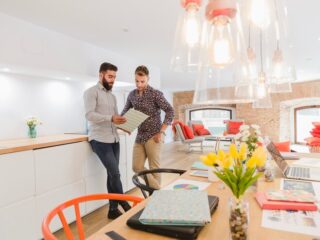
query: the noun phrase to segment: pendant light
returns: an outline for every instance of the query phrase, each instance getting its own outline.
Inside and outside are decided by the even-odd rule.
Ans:
[[[193,72],[197,71],[199,60],[199,55],[201,35],[201,24],[202,20],[201,18],[199,9],[201,5],[202,0],[181,0],[180,2],[182,7],[184,10],[178,21],[176,29],[174,46],[172,59],[171,60],[171,67],[173,71],[180,72]]]

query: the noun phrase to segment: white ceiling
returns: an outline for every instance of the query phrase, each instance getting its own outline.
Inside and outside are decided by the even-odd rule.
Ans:
[[[181,8],[178,0],[55,0],[0,0],[0,12],[25,20],[48,29],[63,33],[73,37],[139,60],[143,64],[148,63],[161,68],[162,88],[170,90],[185,90],[194,88],[195,75],[182,73],[175,73],[169,70],[169,66],[176,24]],[[290,44],[293,54],[299,80],[309,80],[320,79],[320,4],[320,0],[287,0]]]

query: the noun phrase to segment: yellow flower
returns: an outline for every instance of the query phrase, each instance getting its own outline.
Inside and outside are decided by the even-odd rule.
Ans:
[[[201,156],[200,158],[205,165],[212,166],[217,163],[217,155],[213,153],[210,153],[206,156]]]
[[[239,160],[242,161],[246,159],[247,157],[247,144],[243,143],[241,143],[239,154]]]
[[[235,144],[231,144],[229,149],[231,157],[233,157],[233,159],[238,159],[239,156],[236,145]]]
[[[230,168],[233,164],[233,159],[231,155],[230,154],[226,154],[224,159],[222,160],[221,160],[223,168]]]
[[[267,154],[264,148],[263,147],[259,147],[254,151],[253,155],[256,155],[257,159],[256,165],[259,167],[263,167],[265,164],[267,158]]]
[[[247,167],[250,168],[254,168],[256,166],[257,162],[258,161],[257,156],[253,155],[246,163]]]
[[[233,159],[230,154],[226,154],[224,151],[220,150],[218,152],[217,160],[217,164],[218,164],[224,168],[228,168],[233,165]]]

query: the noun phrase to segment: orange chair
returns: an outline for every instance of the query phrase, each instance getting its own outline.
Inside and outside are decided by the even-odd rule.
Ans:
[[[71,206],[74,206],[75,213],[78,232],[80,240],[84,240],[85,238],[82,222],[80,214],[80,210],[79,203],[96,200],[121,200],[133,202],[133,206],[135,206],[143,200],[142,198],[123,194],[95,194],[91,195],[83,196],[67,201],[59,205],[51,211],[48,214],[43,221],[42,226],[42,230],[43,236],[45,240],[58,240],[51,232],[49,226],[53,218],[58,214],[59,217],[68,240],[73,240],[75,239],[68,224],[64,215],[63,210]]]

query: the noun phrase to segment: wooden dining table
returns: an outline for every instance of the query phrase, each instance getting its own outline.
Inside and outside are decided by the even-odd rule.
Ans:
[[[312,236],[303,234],[277,230],[266,228],[261,226],[262,216],[263,211],[262,210],[254,198],[254,194],[258,191],[279,190],[282,174],[276,166],[274,167],[275,179],[271,182],[266,182],[263,176],[258,180],[256,186],[248,189],[244,197],[249,203],[249,220],[248,235],[250,240],[312,240],[317,238]],[[223,187],[223,183],[220,181],[211,183],[205,191],[207,191],[208,195],[214,195],[219,197],[219,203],[218,207],[212,216],[211,223],[207,224],[200,232],[197,239],[201,240],[210,239],[224,240],[229,239],[229,200],[232,196],[231,192],[227,187]],[[139,240],[149,239],[156,240],[173,239],[168,237],[133,229],[126,225],[127,220],[136,213],[145,207],[148,201],[148,198],[112,222],[108,224],[92,235],[87,239],[92,240],[106,240],[110,239],[105,233],[110,231],[114,231],[126,239]],[[199,181],[208,182],[207,178],[190,176],[188,171],[177,178]],[[313,156],[309,154],[300,154],[303,156]],[[317,153],[315,156],[320,156]]]

